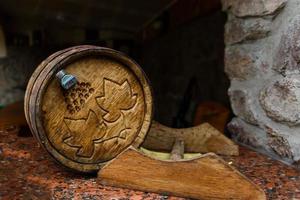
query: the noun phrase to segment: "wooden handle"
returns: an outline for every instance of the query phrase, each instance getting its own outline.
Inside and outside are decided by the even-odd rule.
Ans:
[[[172,160],[176,160],[174,161],[180,160],[184,158],[184,143],[183,139],[180,139],[176,138],[171,152],[170,159]]]

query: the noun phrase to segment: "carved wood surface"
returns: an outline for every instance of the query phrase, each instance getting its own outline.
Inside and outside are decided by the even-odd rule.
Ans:
[[[183,139],[185,147],[185,152],[205,153],[209,152],[213,152],[217,154],[224,155],[238,155],[238,145],[237,145],[208,123],[205,123],[194,127],[188,128],[177,129],[168,127],[161,124],[157,122],[153,121],[149,132],[147,135],[143,145],[145,148],[158,151],[166,151],[170,152],[176,139]]]
[[[25,114],[32,131],[50,154],[61,163],[69,168],[84,172],[90,172],[98,170],[105,162],[112,159],[130,145],[137,146],[142,142],[149,128],[152,116],[152,97],[150,87],[144,74],[137,64],[122,54],[109,49],[91,46],[84,46],[80,47],[74,47],[51,56],[37,68],[28,86],[25,101]],[[77,78],[78,82],[76,86],[66,91],[61,88],[58,81],[54,77],[56,72],[62,68],[68,73],[73,75]]]
[[[177,161],[168,161],[158,160],[148,156],[131,147],[117,156],[117,158],[111,161],[98,172],[98,179],[101,184],[139,190],[173,195],[183,197],[205,200],[225,199],[254,200],[261,200],[266,199],[264,192],[244,176],[216,155],[212,153],[205,154],[192,159]]]
[[[175,139],[175,141],[173,145],[172,150],[170,154],[170,159],[173,160],[180,160],[184,158],[184,141],[181,139]]]

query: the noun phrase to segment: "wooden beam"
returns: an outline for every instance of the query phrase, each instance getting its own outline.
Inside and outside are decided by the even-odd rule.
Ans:
[[[165,151],[169,152],[171,151],[176,138],[182,138],[184,142],[185,146],[185,152],[205,153],[212,152],[222,155],[239,155],[238,145],[237,145],[208,123],[204,123],[195,127],[178,129],[168,127],[161,124],[157,122],[153,121],[150,129],[142,146],[148,149],[158,151]]]

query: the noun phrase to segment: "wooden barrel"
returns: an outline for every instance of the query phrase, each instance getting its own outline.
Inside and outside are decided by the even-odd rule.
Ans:
[[[50,56],[37,67],[30,80],[27,87],[24,106],[26,119],[33,134],[51,156],[58,162],[71,169],[82,172],[94,172],[100,169],[106,162],[111,160],[131,145],[137,147],[142,143],[152,121],[152,94],[149,82],[144,73],[137,63],[123,54],[111,49],[93,46],[77,46],[57,52]],[[63,70],[66,74],[74,76],[77,82],[70,88],[64,89],[61,81],[55,76]]]

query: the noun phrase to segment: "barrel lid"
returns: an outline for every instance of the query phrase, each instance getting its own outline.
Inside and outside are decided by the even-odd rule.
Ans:
[[[123,54],[114,50],[110,49],[92,46],[84,46],[84,48],[72,48],[53,59],[39,69],[39,75],[37,76],[29,98],[30,109],[33,109],[29,112],[30,123],[32,130],[46,149],[54,158],[65,166],[83,172],[91,172],[96,171],[108,161],[114,158],[131,145],[138,147],[143,141],[145,136],[148,131],[152,117],[152,95],[149,83],[145,75],[137,63]],[[75,76],[77,83],[69,89],[63,88],[58,78],[62,78],[62,74],[55,75],[63,69],[67,75]]]

